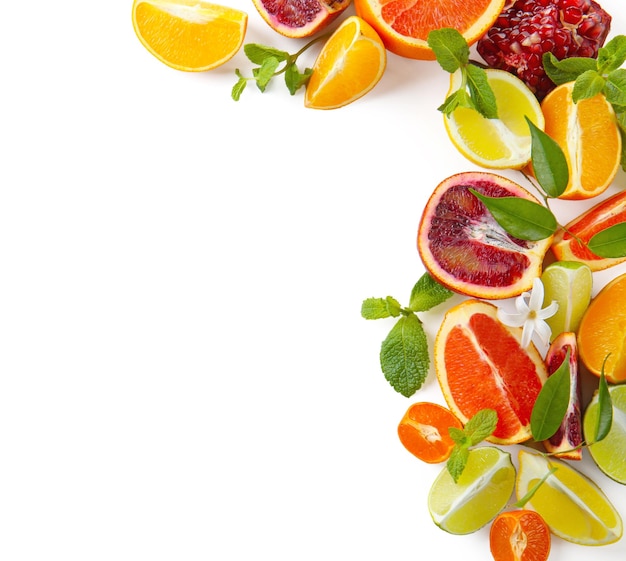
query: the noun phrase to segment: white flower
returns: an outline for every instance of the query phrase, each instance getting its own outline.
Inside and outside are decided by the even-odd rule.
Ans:
[[[551,336],[551,328],[544,320],[554,315],[558,309],[558,304],[555,300],[548,306],[542,309],[544,294],[544,288],[540,278],[535,278],[533,282],[533,287],[531,292],[523,292],[515,301],[515,306],[518,313],[508,313],[498,308],[498,317],[502,323],[511,327],[523,327],[521,344],[524,348],[528,346],[535,331],[544,344],[548,344]]]

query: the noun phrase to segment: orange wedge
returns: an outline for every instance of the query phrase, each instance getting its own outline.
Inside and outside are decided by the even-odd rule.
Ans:
[[[614,110],[603,94],[598,94],[592,98],[581,100],[576,103],[572,100],[573,81],[557,87],[545,97],[541,105],[545,120],[545,132],[555,140],[564,152],[567,160],[570,176],[568,186],[560,198],[565,199],[587,199],[603,193],[610,185],[619,169],[621,154],[621,138]]]
[[[247,27],[248,16],[245,12],[214,4],[196,0],[134,0],[132,10],[132,19],[134,30],[144,47],[163,63],[175,69],[186,71],[207,71],[222,65],[234,56],[242,46]]]
[[[435,56],[427,43],[427,38],[430,31],[444,27],[456,28],[470,45],[476,42],[491,26],[502,10],[505,0],[416,0],[412,1],[400,0],[354,0],[355,12],[373,26],[379,34],[388,50],[403,57],[424,60],[435,60]]]
[[[345,106],[368,93],[380,80],[386,67],[386,50],[376,31],[367,23],[357,16],[350,16],[340,25],[324,45],[315,62],[306,89],[304,102],[306,107],[317,109],[333,109]]]

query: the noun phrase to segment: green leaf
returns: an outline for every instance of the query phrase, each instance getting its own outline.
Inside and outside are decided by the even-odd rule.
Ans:
[[[531,136],[531,157],[534,174],[540,186],[548,196],[555,198],[559,197],[565,190],[569,181],[569,172],[566,158],[558,143],[547,134],[539,128],[527,117],[525,117],[530,128]]]
[[[361,309],[361,314],[364,319],[372,320],[393,317],[398,317],[401,313],[401,307],[397,300],[388,295],[385,299],[381,298],[369,298],[363,301]]]
[[[285,82],[290,93],[293,95],[303,86],[307,85],[313,69],[308,68],[302,73],[300,72],[295,64],[288,64],[285,70]]]
[[[262,92],[264,92],[269,82],[273,77],[278,66],[279,66],[280,62],[277,58],[269,57],[264,59],[260,67],[252,70],[258,87]]]
[[[494,119],[498,118],[496,99],[487,78],[485,70],[473,64],[469,64],[466,68],[467,76],[467,81],[471,97],[477,110],[486,118],[490,119]]]
[[[612,402],[605,376],[604,368],[608,354],[604,360],[599,381],[598,394],[598,406],[599,410],[595,434],[595,442],[598,442],[604,439],[609,433],[611,429],[613,413]]]
[[[233,87],[231,91],[231,96],[234,101],[239,101],[240,98],[247,84],[247,81],[244,77],[240,75],[238,70],[235,71],[239,77],[238,81],[236,83]]]
[[[466,466],[469,455],[469,449],[464,446],[453,448],[452,452],[446,463],[446,467],[453,479],[455,483],[457,483]]]
[[[469,190],[482,201],[498,224],[511,235],[517,238],[531,241],[535,241],[547,238],[556,232],[558,225],[556,219],[550,210],[544,206],[533,201],[519,197],[491,197],[481,194],[473,189]]]
[[[449,299],[454,293],[442,285],[434,279],[428,273],[424,273],[415,285],[412,290],[410,298],[409,309],[414,312],[427,311]]]
[[[580,75],[587,71],[597,69],[596,60],[588,57],[572,57],[561,60],[557,59],[552,53],[548,52],[543,55],[542,60],[543,66],[547,76],[557,85],[573,81]]]
[[[382,344],[380,355],[381,367],[385,377],[396,391],[406,397],[412,396],[423,384],[428,374],[429,368],[429,360],[428,343],[422,323],[415,314],[400,317]]]
[[[536,441],[546,440],[555,434],[562,422],[568,409],[570,396],[570,351],[568,347],[565,358],[557,370],[549,376],[539,393],[531,413],[531,430],[533,437]]]
[[[470,51],[467,42],[460,32],[452,28],[442,28],[429,32],[427,39],[428,46],[432,49],[437,61],[444,70],[450,73],[454,72],[468,63]]]
[[[575,82],[572,93],[572,98],[575,103],[577,103],[581,100],[591,98],[602,92],[605,86],[605,78],[600,75],[596,70],[589,70],[578,76]]]
[[[615,110],[619,112],[620,107],[626,107],[626,69],[619,69],[610,73],[607,78],[604,90],[603,89],[607,101],[613,105]]]
[[[267,58],[273,58],[280,62],[285,61],[290,57],[289,53],[272,47],[253,43],[244,45],[244,53],[251,62],[255,64],[262,65]]]
[[[483,409],[479,411],[465,424],[464,431],[467,436],[470,440],[472,446],[481,442],[492,435],[497,426],[498,418],[497,411],[490,409]]]
[[[590,250],[595,254],[601,257],[610,258],[626,257],[626,222],[622,222],[613,225],[603,230],[592,236],[587,245]]]
[[[448,431],[451,438],[454,442],[460,446],[469,446],[470,440],[466,435],[464,430],[456,427],[448,427]]]
[[[438,110],[448,116],[456,109],[459,107],[463,107],[472,109],[476,109],[474,104],[469,94],[466,90],[462,89],[454,92],[447,97],[443,104],[438,107]]]
[[[607,74],[621,67],[626,61],[626,36],[620,35],[614,37],[598,50],[597,63],[598,71],[603,74]]]

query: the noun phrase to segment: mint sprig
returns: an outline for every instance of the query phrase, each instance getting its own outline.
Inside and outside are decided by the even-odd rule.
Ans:
[[[583,57],[572,57],[561,60],[557,59],[552,53],[544,53],[542,61],[547,76],[557,85],[574,81],[574,86],[572,95],[574,102],[589,98],[602,93],[611,104],[616,114],[622,140],[622,148],[621,167],[626,170],[626,103],[626,69],[621,68],[626,61],[626,36],[620,35],[613,38],[598,50],[598,55],[596,59]]]
[[[461,71],[461,83],[458,89],[450,94],[438,109],[447,116],[459,107],[474,109],[487,118],[497,118],[498,114],[495,96],[488,82],[486,72],[479,66],[470,60],[470,50],[467,42],[458,30],[451,28],[442,28],[429,32],[427,39],[428,46],[432,49],[437,61],[444,70],[452,74],[457,71]]]
[[[408,307],[402,307],[396,299],[390,296],[383,298],[369,298],[363,301],[361,308],[361,316],[365,319],[372,320],[388,318],[399,318],[381,345],[380,356],[381,369],[386,379],[396,391],[406,397],[412,396],[423,384],[429,372],[430,364],[428,342],[422,322],[416,313],[427,311],[449,299],[453,293],[433,279],[429,274],[425,273],[413,287]]]
[[[295,53],[291,54],[285,51],[269,46],[253,43],[246,44],[243,49],[246,56],[256,67],[252,69],[252,77],[245,77],[238,68],[234,71],[238,79],[231,91],[232,100],[238,101],[249,82],[254,81],[260,91],[264,92],[272,79],[284,73],[284,82],[292,96],[300,89],[307,84],[312,72],[312,68],[305,68],[302,72],[297,65],[298,58],[307,50],[316,43],[329,37],[330,33],[318,36],[306,44]]]
[[[446,468],[456,483],[464,470],[468,460],[470,447],[475,446],[493,434],[496,428],[498,420],[498,416],[495,410],[489,409],[482,409],[475,414],[465,425],[462,430],[452,426],[448,429],[450,437],[456,443],[446,464]]]

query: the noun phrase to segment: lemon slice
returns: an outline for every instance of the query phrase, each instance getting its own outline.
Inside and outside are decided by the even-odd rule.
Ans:
[[[539,128],[543,130],[545,122],[541,107],[533,93],[520,79],[506,71],[494,69],[486,69],[487,78],[496,98],[498,119],[487,119],[476,110],[463,107],[456,108],[449,116],[444,116],[444,121],[447,132],[453,144],[469,160],[483,167],[492,169],[521,168],[531,161],[531,142],[530,129],[525,119],[525,115]],[[449,94],[457,90],[461,85],[462,75],[458,69],[451,77]]]
[[[609,390],[613,407],[613,418],[611,428],[608,435],[602,440],[589,446],[588,449],[592,458],[600,470],[609,477],[622,484],[626,484],[626,384],[617,386],[609,386]],[[596,392],[585,412],[583,423],[583,428],[586,440],[592,442],[594,438],[594,433],[597,422],[598,412],[598,396]]]
[[[446,468],[442,470],[433,483],[428,496],[428,508],[434,522],[442,529],[453,534],[468,534],[476,531],[492,520],[506,505],[513,491],[515,482],[515,469],[511,461],[510,454],[495,447],[486,446],[470,450],[466,467],[456,483]]]
[[[553,263],[544,269],[541,277],[544,287],[544,307],[554,301],[558,302],[558,309],[556,313],[545,320],[552,330],[552,341],[562,332],[576,332],[584,313],[589,305],[591,299],[593,282],[591,269],[583,263],[570,261],[561,261]]]
[[[552,533],[567,541],[583,545],[603,545],[616,542],[621,538],[623,531],[622,521],[618,512],[600,488],[587,477],[562,461],[549,459],[542,455],[521,450],[519,454],[519,469],[515,488],[519,500],[538,484],[553,466],[557,468],[538,488],[530,500],[526,503],[526,507],[536,511],[544,518]]]

